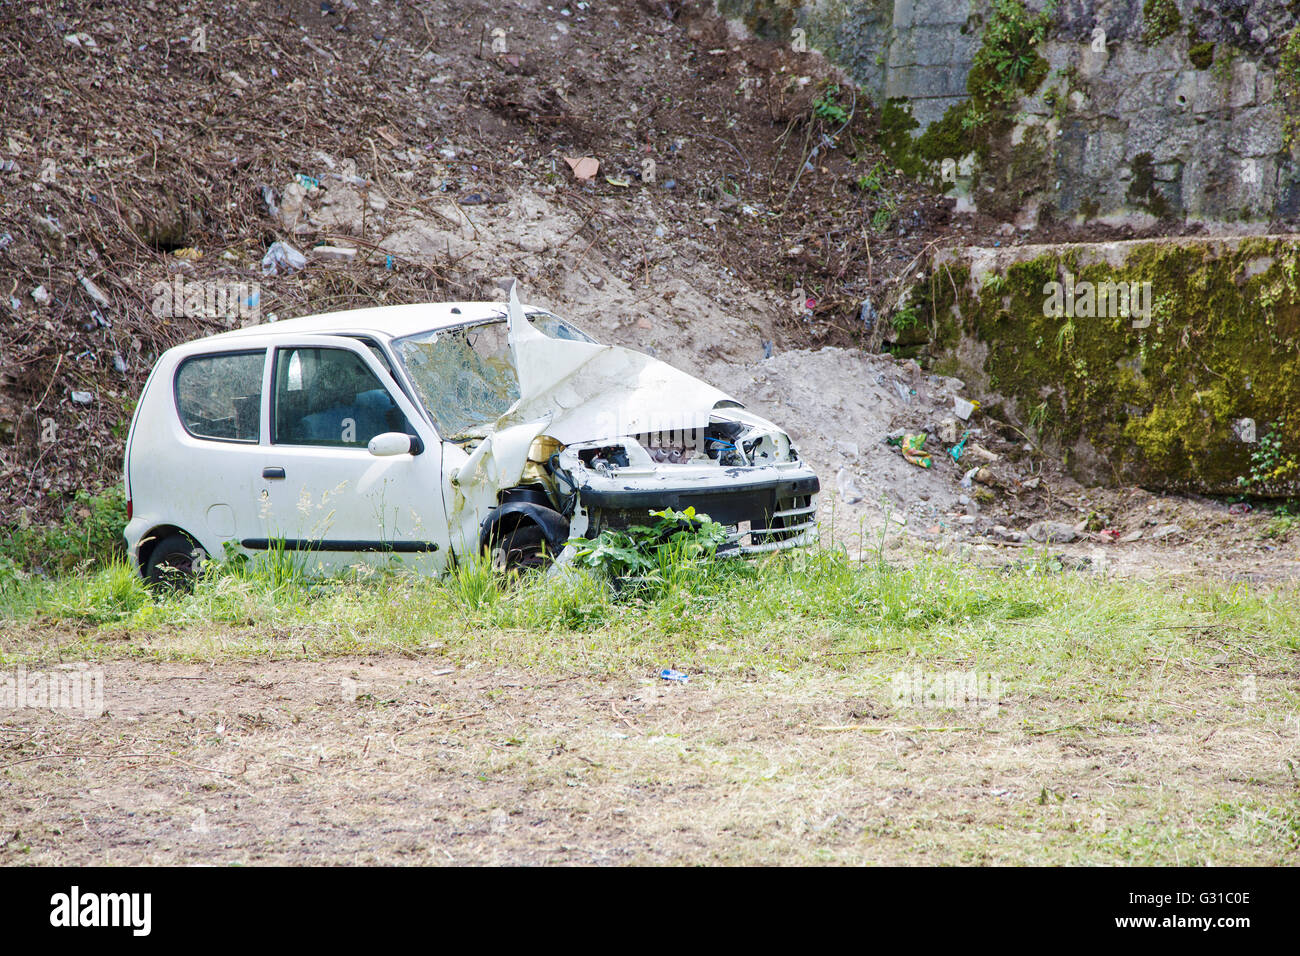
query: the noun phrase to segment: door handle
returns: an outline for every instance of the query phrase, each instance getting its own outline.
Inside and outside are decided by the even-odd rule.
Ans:
[[[265,479],[284,479],[286,475],[284,467],[265,467],[262,471],[262,477]]]

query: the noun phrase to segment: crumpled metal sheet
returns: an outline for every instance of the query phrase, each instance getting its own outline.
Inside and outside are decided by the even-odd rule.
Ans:
[[[713,409],[718,403],[735,401],[725,393],[663,362],[633,350],[617,346],[551,339],[530,325],[512,287],[509,306],[509,335],[520,386],[520,399],[497,423],[498,429],[537,420],[544,421],[543,431],[564,444],[638,434],[668,428],[706,428]]]

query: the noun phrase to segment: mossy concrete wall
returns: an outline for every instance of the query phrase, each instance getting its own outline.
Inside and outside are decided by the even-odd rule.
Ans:
[[[949,251],[940,256],[928,277],[909,291],[908,302],[928,322],[929,338],[921,350],[936,370],[962,378],[996,411],[1060,449],[1077,477],[1088,481],[1137,483],[1156,489],[1292,497],[1300,492],[1300,243],[1289,237],[1264,236],[1214,240],[1182,239]],[[1097,299],[1086,309],[1079,294],[1073,318],[1052,309],[1050,283],[1071,280],[1079,291],[1105,282],[1150,283],[1150,314],[1104,315]],[[1261,441],[1271,430],[1280,440],[1276,452]],[[1253,471],[1258,479],[1245,488],[1239,481]],[[1243,420],[1254,422],[1252,437]]]
[[[1052,7],[1052,26],[1039,51],[1047,70],[1011,113],[1010,121],[952,135],[946,130],[922,145],[920,159],[938,171],[943,158],[954,160],[964,172],[949,190],[962,202],[1027,229],[1046,222],[1135,224],[1200,221],[1243,232],[1277,223],[1300,224],[1300,161],[1286,134],[1300,97],[1300,78],[1280,68],[1287,41],[1300,23],[1300,5],[1289,0],[1219,3],[1185,0],[1062,0]],[[911,114],[913,139],[934,125],[955,127],[954,112],[966,100],[972,63],[992,14],[991,0],[716,0],[718,9],[760,35],[789,42],[793,28],[804,31],[807,42],[846,70],[880,106]],[[897,165],[914,173],[918,156],[908,152],[906,138],[888,137]],[[969,153],[981,131],[996,139]],[[1043,10],[1048,0],[1024,0],[1028,11]]]

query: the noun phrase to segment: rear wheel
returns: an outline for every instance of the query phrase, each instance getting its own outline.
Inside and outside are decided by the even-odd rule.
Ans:
[[[520,570],[543,569],[549,566],[554,559],[540,527],[530,522],[526,522],[509,531],[494,537],[490,552],[493,568],[502,571],[514,569]]]
[[[155,546],[145,566],[145,578],[152,585],[169,590],[188,590],[192,588],[202,564],[207,558],[206,551],[187,536],[179,533],[166,536]]]

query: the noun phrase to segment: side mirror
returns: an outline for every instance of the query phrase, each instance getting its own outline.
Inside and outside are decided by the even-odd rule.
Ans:
[[[379,457],[389,457],[404,454],[419,455],[424,449],[423,443],[418,437],[399,432],[386,432],[375,436],[368,442],[368,450],[370,454]]]

